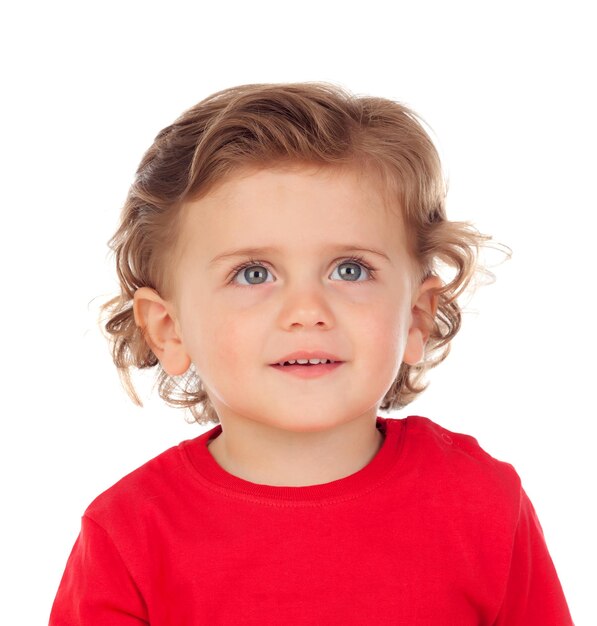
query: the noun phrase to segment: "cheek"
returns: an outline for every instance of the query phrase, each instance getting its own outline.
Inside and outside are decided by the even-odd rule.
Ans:
[[[401,354],[404,348],[404,344],[403,335],[398,324],[393,320],[380,320],[367,331],[367,340],[369,344],[372,355],[376,356],[380,366],[385,363],[392,367],[395,362],[401,360]]]
[[[389,301],[381,301],[367,307],[365,315],[362,318],[360,324],[363,336],[367,337],[372,344],[378,345],[381,343],[390,346],[397,346],[407,334],[407,330],[408,316],[403,307],[397,306],[395,302]]]
[[[408,315],[401,309],[396,309],[395,305],[377,309],[374,315],[368,317],[360,332],[364,352],[367,356],[367,362],[370,366],[374,362],[380,384],[390,384],[397,374],[402,362],[408,334]]]
[[[259,351],[258,346],[262,333],[260,332],[259,321],[250,316],[244,315],[228,314],[230,315],[216,315],[212,321],[206,339],[209,351],[214,359],[220,363],[226,362],[229,371],[242,367],[246,364],[248,359],[254,360]]]

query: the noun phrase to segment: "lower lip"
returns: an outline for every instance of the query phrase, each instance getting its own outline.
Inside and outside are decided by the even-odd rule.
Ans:
[[[335,362],[335,363],[312,365],[296,365],[298,364],[284,366],[278,365],[273,365],[274,368],[281,372],[301,378],[315,378],[323,376],[337,369],[344,362]]]

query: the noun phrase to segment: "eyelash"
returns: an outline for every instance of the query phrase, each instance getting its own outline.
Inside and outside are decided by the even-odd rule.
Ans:
[[[237,287],[241,287],[260,286],[258,285],[243,285],[234,283],[234,279],[242,270],[256,265],[268,268],[270,264],[259,260],[251,259],[238,265],[232,269],[230,278],[227,282]],[[372,267],[360,256],[352,256],[342,259],[337,263],[340,265],[350,262],[359,264],[367,270],[370,276],[370,280],[375,280],[376,269]],[[369,282],[367,281],[343,281],[346,282]]]

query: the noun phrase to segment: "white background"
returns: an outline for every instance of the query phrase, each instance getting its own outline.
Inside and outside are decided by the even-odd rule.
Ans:
[[[398,416],[425,414],[449,429],[474,435],[490,454],[515,465],[535,506],[577,625],[597,623],[594,606],[596,546],[595,364],[594,275],[596,172],[595,20],[589,17],[590,2],[366,2],[358,4],[330,1],[218,3],[146,2],[24,2],[0,15],[2,74],[1,344],[2,348],[1,453],[2,504],[0,622],[13,626],[45,623],[85,506],[118,478],[167,448],[203,431],[150,394],[149,380],[142,385],[145,408],[136,408],[125,395],[95,321],[99,306],[117,287],[106,243],[117,225],[118,213],[139,160],[157,132],[194,103],[219,89],[246,82],[329,80],[356,92],[393,98],[412,106],[433,128],[450,182],[449,217],[467,220],[513,249],[513,259],[495,268],[497,283],[480,289],[468,305],[463,328],[447,361],[430,373],[430,389]]]

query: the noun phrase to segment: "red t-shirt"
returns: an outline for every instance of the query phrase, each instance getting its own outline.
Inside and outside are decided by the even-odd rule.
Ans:
[[[487,455],[472,437],[449,432],[423,417],[413,416],[401,420],[378,417],[377,424],[386,437],[374,460],[355,474],[329,483],[303,487],[268,486],[245,481],[222,470],[208,451],[207,441],[221,432],[221,426],[169,449],[119,481],[93,501],[82,518],[81,531],[70,556],[51,613],[50,626],[86,626],[309,625],[475,626],[484,625],[565,626],[573,623],[538,521],[514,468]]]

